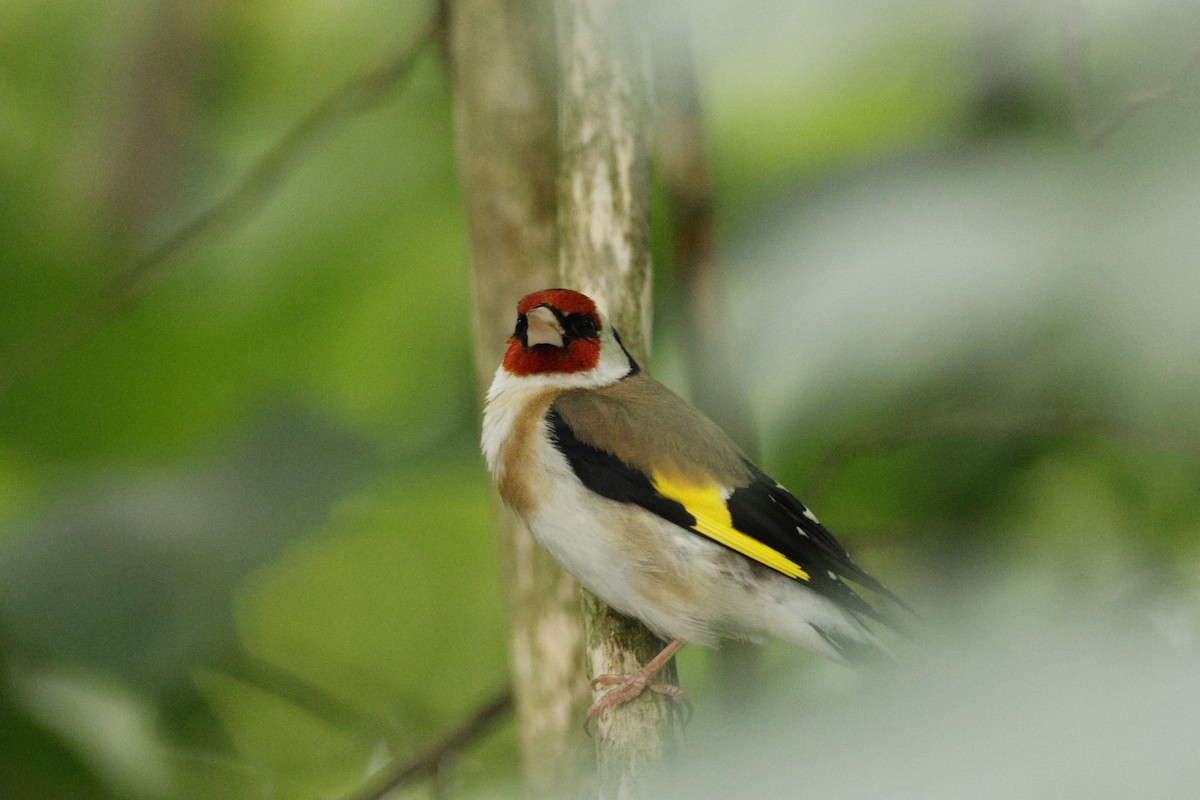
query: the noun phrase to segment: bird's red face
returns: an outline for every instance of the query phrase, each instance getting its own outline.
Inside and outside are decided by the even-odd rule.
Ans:
[[[517,304],[518,320],[502,365],[509,373],[520,376],[537,374],[586,372],[596,367],[599,360],[601,320],[593,301],[581,293],[565,289],[547,289],[527,295]]]

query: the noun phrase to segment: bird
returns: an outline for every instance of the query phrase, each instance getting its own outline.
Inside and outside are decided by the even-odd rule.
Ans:
[[[857,663],[888,660],[890,652],[864,620],[890,623],[850,582],[904,606],[904,602],[858,565],[815,515],[782,485],[756,466],[717,424],[642,369],[592,298],[573,289],[552,288],[530,293],[518,301],[515,327],[486,395],[482,424],[482,452],[501,499],[563,568],[612,609],[640,621],[668,644],[634,674],[596,676],[592,687],[610,686],[588,710],[589,721],[649,689],[685,699],[682,691],[655,680],[659,672],[684,644],[714,646],[724,639],[759,641],[775,638],[838,660]]]

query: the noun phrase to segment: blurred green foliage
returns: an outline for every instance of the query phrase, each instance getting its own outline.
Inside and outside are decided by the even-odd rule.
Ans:
[[[420,751],[506,681],[504,616],[485,474],[476,450],[478,398],[470,363],[469,259],[454,160],[449,85],[432,49],[401,88],[318,143],[243,221],[185,251],[142,298],[10,383],[0,403],[0,797],[299,798],[348,794],[386,760]],[[1087,74],[1078,72],[1052,7],[928,0],[922,2],[690,3],[717,199],[726,336],[767,466],[813,505],[867,566],[937,620],[981,583],[1021,593],[1032,579],[1058,587],[1044,597],[1174,612],[1169,628],[1195,640],[1200,470],[1200,246],[1198,76],[1189,74],[1200,16],[1190,4],[1081,3]],[[135,0],[115,6],[18,0],[0,6],[0,361],[34,353],[107,279],[221,198],[291,125],[347,79],[372,66],[426,19],[426,4]],[[670,253],[659,240],[655,372],[687,392]],[[478,747],[450,779],[465,793],[506,791],[517,771],[511,730]],[[685,652],[682,673],[704,716],[717,692],[704,652]],[[831,679],[801,655],[772,648],[766,677],[812,668],[826,687]],[[1123,120],[1096,148],[1076,132],[1109,119]],[[1124,116],[1138,91],[1164,95]]]

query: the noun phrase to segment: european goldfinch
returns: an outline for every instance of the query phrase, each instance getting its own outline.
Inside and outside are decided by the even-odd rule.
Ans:
[[[654,677],[685,642],[711,646],[724,637],[759,641],[770,636],[840,659],[862,661],[884,652],[882,646],[859,617],[881,618],[845,581],[896,598],[850,559],[846,551],[801,502],[752,463],[715,423],[640,369],[611,325],[589,297],[568,289],[548,289],[525,296],[517,306],[516,327],[486,397],[481,448],[501,498],[566,570],[609,606],[640,621],[671,644],[633,676],[602,676],[594,683],[614,685],[590,710],[589,719],[655,685]]]

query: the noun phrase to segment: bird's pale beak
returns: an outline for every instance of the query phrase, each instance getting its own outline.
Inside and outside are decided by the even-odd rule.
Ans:
[[[548,345],[558,348],[563,347],[564,341],[563,330],[554,313],[548,307],[540,306],[527,312],[526,316],[528,325],[526,336],[526,347],[532,347],[538,345]]]

